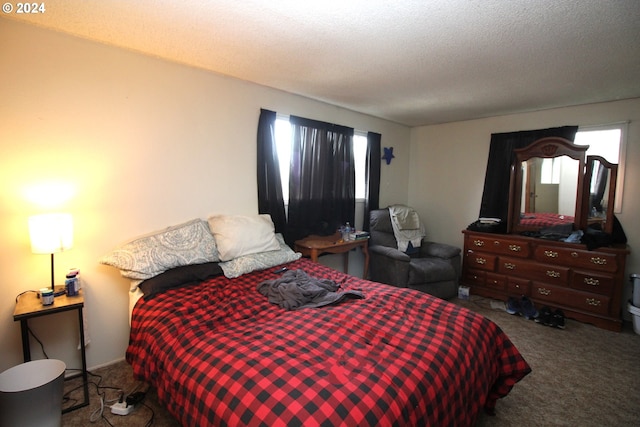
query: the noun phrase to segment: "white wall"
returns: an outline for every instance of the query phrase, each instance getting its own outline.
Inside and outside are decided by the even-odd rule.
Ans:
[[[260,108],[351,126],[357,129],[382,133],[382,146],[394,146],[396,157],[390,166],[382,165],[381,204],[407,203],[410,128],[297,96],[72,37],[0,18],[0,236],[0,285],[4,298],[0,299],[0,371],[22,362],[19,324],[12,317],[17,293],[49,284],[49,256],[31,254],[26,220],[31,214],[59,209],[74,215],[75,239],[73,250],[56,255],[57,280],[62,284],[66,269],[79,266],[85,286],[86,311],[91,342],[87,349],[89,368],[123,358],[128,340],[128,284],[115,269],[98,264],[98,259],[119,244],[141,234],[198,217],[205,218],[212,213],[257,213],[256,166],[256,132]],[[32,320],[32,328],[43,341],[49,357],[60,358],[71,367],[79,367],[75,313],[65,313]],[[64,183],[72,195],[66,200],[57,197],[45,207],[29,199],[30,189],[43,183]],[[32,340],[33,358],[42,357],[37,344]]]
[[[626,233],[631,252],[627,260],[626,278],[631,273],[640,273],[640,228],[637,223],[640,216],[640,99],[620,101],[572,107],[431,126],[412,128],[409,189],[409,201],[426,220],[429,236],[437,241],[447,242],[462,247],[463,241],[461,231],[478,218],[483,188],[491,134],[496,133],[554,127],[566,125],[598,125],[629,121],[626,155],[625,178],[622,210],[618,217]],[[629,295],[632,286],[625,281],[625,300]]]

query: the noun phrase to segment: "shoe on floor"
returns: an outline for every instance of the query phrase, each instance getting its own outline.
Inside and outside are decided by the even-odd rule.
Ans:
[[[551,318],[553,317],[553,313],[550,308],[545,305],[545,306],[540,309],[540,312],[536,318],[536,323],[540,323],[541,325],[550,326],[551,326]]]
[[[517,315],[521,313],[522,309],[521,305],[520,300],[517,299],[513,297],[509,297],[506,306],[506,311],[508,314]]]
[[[553,313],[551,324],[552,322],[551,326],[561,329],[565,329],[565,316],[562,310],[558,309]]]
[[[527,297],[523,295],[520,302],[521,310],[521,314],[527,319],[533,319],[537,318],[539,314],[532,301]]]

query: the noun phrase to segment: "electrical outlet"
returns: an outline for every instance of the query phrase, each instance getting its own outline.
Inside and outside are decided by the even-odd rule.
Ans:
[[[122,415],[127,415],[131,413],[135,409],[135,405],[128,405],[127,407],[127,403],[123,402],[118,402],[120,403],[116,403],[111,406],[111,411],[113,414]]]

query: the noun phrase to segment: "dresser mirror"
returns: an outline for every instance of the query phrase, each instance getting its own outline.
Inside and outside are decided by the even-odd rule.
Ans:
[[[585,223],[583,223],[583,228],[595,225],[600,225],[601,229],[607,233],[612,233],[617,173],[617,165],[609,162],[600,156],[587,156],[586,167],[586,174],[585,187],[583,191],[585,195],[584,200]]]
[[[548,137],[537,140],[525,148],[514,150],[516,159],[511,174],[508,226],[508,231],[513,233],[530,232],[538,232],[549,229],[570,232],[583,226],[583,201],[585,166],[585,153],[589,146],[578,146],[563,138]]]

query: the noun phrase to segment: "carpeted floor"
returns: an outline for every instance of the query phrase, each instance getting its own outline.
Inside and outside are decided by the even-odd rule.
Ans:
[[[476,297],[469,301],[455,301],[482,314],[494,321],[504,330],[531,366],[532,373],[516,384],[510,394],[498,402],[496,417],[483,416],[476,426],[636,426],[640,425],[640,394],[637,389],[640,378],[640,336],[634,333],[629,323],[620,334],[568,319],[564,330],[544,326],[517,316],[508,315],[504,310],[491,309],[490,300]]]
[[[490,300],[474,296],[470,301],[454,300],[454,302],[486,316],[498,324],[508,335],[532,367],[533,372],[516,385],[508,396],[498,402],[496,416],[481,415],[476,427],[493,426],[501,427],[506,426],[640,426],[640,336],[635,334],[629,324],[622,333],[612,332],[567,319],[566,329],[562,330],[546,327],[507,313]],[[90,378],[90,405],[63,415],[63,426],[88,426],[92,420],[98,420],[92,425],[135,426],[175,426],[179,425],[157,401],[155,390],[149,390],[143,404],[139,405],[132,414],[125,416],[113,415],[107,406],[100,417],[101,400],[99,392],[108,400],[118,398],[120,388],[128,394],[136,390],[146,391],[148,386],[133,379],[130,367],[125,361],[96,370]],[[65,391],[78,386],[77,379],[65,383]],[[74,391],[67,405],[71,406],[79,391]]]

